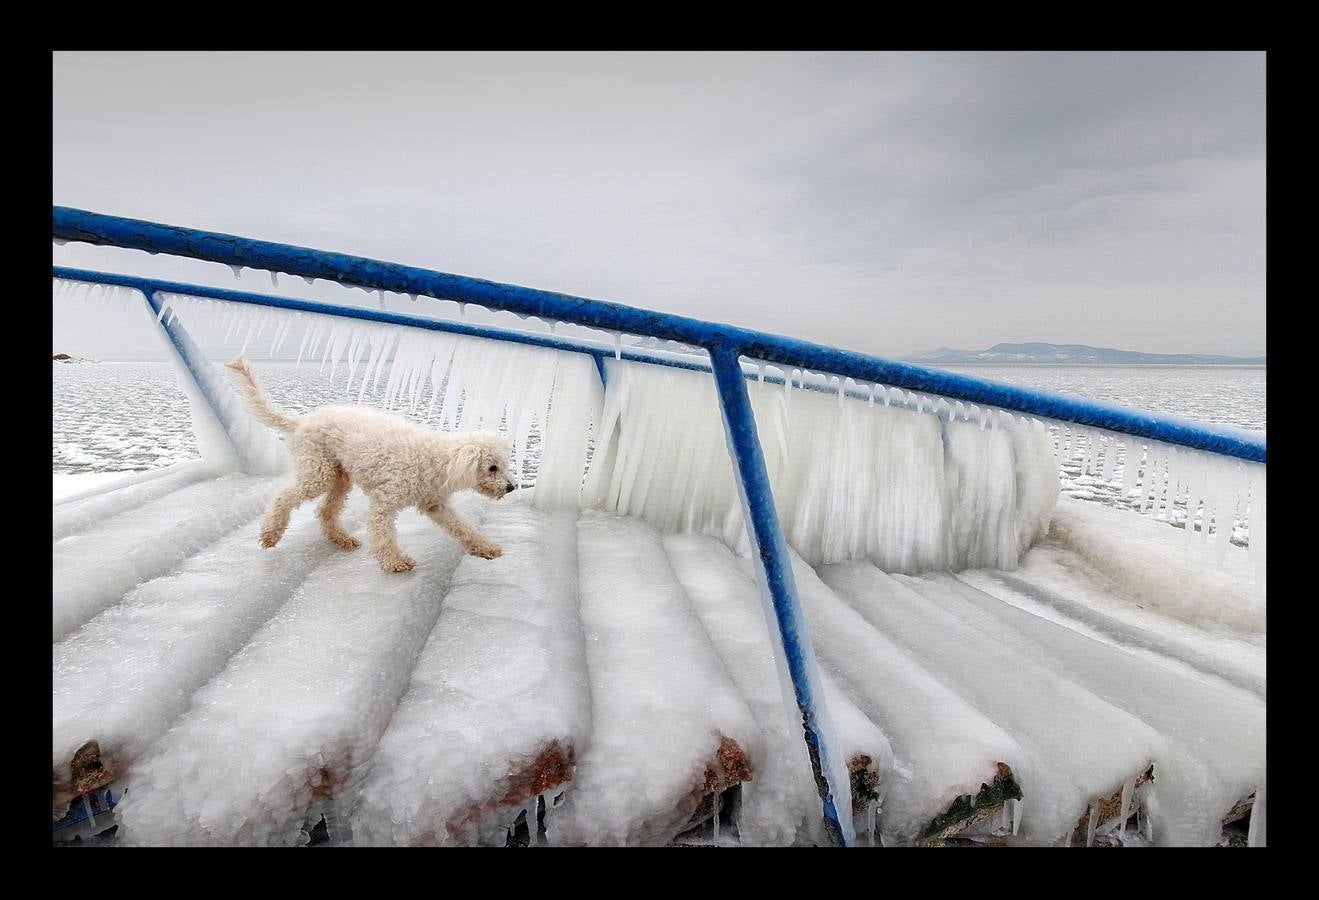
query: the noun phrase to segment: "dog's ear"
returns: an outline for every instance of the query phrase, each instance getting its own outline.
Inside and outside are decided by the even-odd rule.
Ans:
[[[462,443],[455,450],[453,456],[458,479],[464,482],[474,484],[480,480],[483,469],[485,450],[479,443]]]

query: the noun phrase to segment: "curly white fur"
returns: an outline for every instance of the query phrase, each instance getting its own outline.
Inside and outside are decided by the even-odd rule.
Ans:
[[[293,418],[270,404],[246,361],[241,356],[226,365],[238,374],[236,381],[253,415],[265,424],[290,434],[287,443],[295,478],[275,495],[261,525],[260,546],[274,548],[284,533],[292,511],[306,501],[326,495],[316,511],[324,534],[344,549],[355,549],[361,543],[345,530],[339,517],[348,493],[356,483],[371,501],[366,530],[370,549],[386,572],[401,572],[411,570],[416,562],[398,547],[394,523],[401,508],[416,507],[462,543],[469,554],[490,559],[500,556],[503,551],[448,505],[449,495],[469,488],[497,500],[516,487],[507,477],[510,447],[506,438],[490,432],[441,433],[375,410],[350,406],[327,406]]]

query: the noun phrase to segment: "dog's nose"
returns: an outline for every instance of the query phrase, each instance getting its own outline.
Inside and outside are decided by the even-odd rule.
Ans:
[[[506,483],[505,493],[509,493],[516,489],[516,485],[510,482]]]

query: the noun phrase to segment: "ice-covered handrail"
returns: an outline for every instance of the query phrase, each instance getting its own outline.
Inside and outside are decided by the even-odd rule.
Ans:
[[[336,253],[55,206],[53,210],[53,238],[169,254],[332,281],[364,288],[446,299],[604,330],[648,335],[711,349],[727,347],[742,356],[787,367],[813,370],[920,391],[1050,419],[1065,421],[1261,463],[1266,462],[1266,437],[1261,433],[1029,388],[1014,386],[738,327],[590,299]]]

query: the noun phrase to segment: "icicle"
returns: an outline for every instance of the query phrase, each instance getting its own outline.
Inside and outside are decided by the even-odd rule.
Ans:
[[[279,285],[278,280],[278,275],[276,271],[270,269],[269,273],[271,281],[273,287],[278,288]]]
[[[1012,836],[1018,836],[1022,816],[1021,809],[1022,799],[1014,799],[1010,801],[1012,805]]]
[[[1121,799],[1121,805],[1119,815],[1120,820],[1119,827],[1119,837],[1123,838],[1125,835],[1126,822],[1130,814],[1131,804],[1133,799],[1135,784],[1135,778],[1133,777],[1125,782],[1122,788]]]
[[[843,407],[845,396],[845,388],[837,376],[833,376],[829,382],[830,386],[834,389],[837,395],[837,401],[839,409]]]
[[[720,818],[721,796],[717,791],[713,796],[713,808],[714,812],[713,819],[713,842],[717,845],[719,840],[720,830]]]
[[[407,295],[410,301],[415,304],[418,299],[418,295],[414,293],[408,293]]]
[[[1266,829],[1265,784],[1261,783],[1257,789],[1251,812],[1251,818],[1247,836],[1247,847],[1267,846]]]
[[[1089,807],[1089,816],[1087,829],[1086,846],[1093,847],[1100,809],[1099,801],[1093,798]]]
[[[94,831],[96,826],[93,812],[88,799],[89,795],[85,794],[82,797],[83,806],[92,829]]]
[[[382,310],[387,310],[384,297],[384,291],[379,289],[376,291],[379,305]]]
[[[613,332],[614,355],[616,360],[621,360],[622,336],[622,332]]]
[[[876,392],[884,389],[880,386],[872,384],[869,393],[868,402],[868,406],[872,408],[874,407],[875,403]]]
[[[161,302],[156,318],[157,323],[161,322],[163,318],[165,313],[168,308],[165,303]]]
[[[230,268],[233,273],[236,280],[241,280],[241,272],[244,267],[240,265],[230,264]]]

